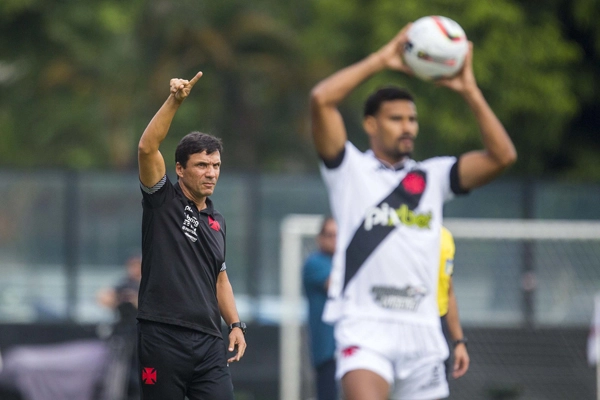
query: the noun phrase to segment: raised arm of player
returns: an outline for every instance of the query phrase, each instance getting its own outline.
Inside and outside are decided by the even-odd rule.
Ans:
[[[225,270],[219,273],[217,280],[217,297],[220,313],[225,322],[228,326],[235,322],[239,322],[240,321],[236,306],[232,287]],[[228,363],[240,360],[243,356],[247,346],[244,335],[241,329],[234,328],[229,334],[229,340],[228,351],[232,352],[237,349],[236,355],[228,359]]]
[[[332,159],[339,155],[343,148],[347,139],[347,133],[340,113],[338,109],[338,104],[355,88],[361,83],[374,74],[385,69],[392,69],[409,73],[410,69],[404,64],[401,55],[402,50],[407,39],[405,34],[411,24],[408,24],[388,43],[376,52],[360,61],[337,72],[320,82],[312,89],[310,101],[311,110],[312,132],[315,148],[320,157],[325,160]]]
[[[191,80],[177,79],[171,79],[170,84],[170,95],[152,119],[146,128],[140,139],[138,147],[138,155],[139,177],[141,182],[144,186],[151,187],[158,183],[166,173],[166,169],[164,159],[159,150],[159,146],[165,138],[167,134],[174,116],[179,107],[183,101],[189,94],[192,88],[202,75],[202,72],[198,72]]]
[[[469,43],[469,51],[463,68],[457,76],[437,81],[441,85],[456,91],[464,98],[474,114],[478,123],[485,150],[469,152],[461,156],[458,170],[460,182],[463,189],[472,189],[485,184],[499,175],[516,161],[517,155],[515,148],[505,129],[488,104],[476,83],[472,67],[473,44]]]

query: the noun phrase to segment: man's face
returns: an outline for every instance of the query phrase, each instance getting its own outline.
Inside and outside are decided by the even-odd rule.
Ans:
[[[416,107],[412,101],[404,100],[383,101],[378,112],[375,116],[369,116],[365,118],[364,125],[366,131],[370,138],[372,148],[376,156],[392,164],[399,162],[406,156],[410,156],[414,148],[414,141],[418,133],[418,123]]]
[[[135,280],[141,280],[141,258],[136,256],[131,258],[127,260],[127,270],[129,277]]]
[[[320,250],[328,254],[334,254],[336,246],[337,232],[337,226],[334,220],[329,219],[324,226],[323,231],[319,234],[318,239],[318,243]]]
[[[220,156],[220,152],[216,151],[210,154],[208,154],[204,151],[201,153],[195,153],[190,156],[184,169],[181,164],[177,163],[176,167],[176,171],[180,181],[194,197],[206,197],[213,194],[216,184],[220,174],[221,161]]]

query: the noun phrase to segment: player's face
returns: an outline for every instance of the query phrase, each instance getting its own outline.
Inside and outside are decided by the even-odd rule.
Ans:
[[[195,153],[190,156],[187,162],[186,169],[178,162],[176,169],[179,179],[180,184],[184,185],[191,195],[197,198],[209,196],[213,194],[220,173],[221,162],[219,150],[207,155],[205,151],[201,153]]]
[[[411,101],[405,100],[393,100],[382,103],[378,113],[374,116],[367,117],[365,123],[365,127],[371,139],[371,146],[376,156],[384,160],[393,164],[412,154],[414,147],[414,141],[418,133],[418,122],[416,108],[415,104]]]

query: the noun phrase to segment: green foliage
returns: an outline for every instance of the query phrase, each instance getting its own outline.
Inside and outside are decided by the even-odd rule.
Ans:
[[[556,0],[540,7],[526,1],[432,0],[428,1],[366,0],[261,0],[179,1],[147,0],[117,1],[45,0],[3,0],[0,4],[0,164],[8,166],[55,166],[79,168],[136,168],[136,144],[145,126],[167,96],[169,79],[176,77],[188,78],[201,69],[205,74],[177,116],[162,149],[171,166],[175,145],[183,134],[196,129],[219,135],[225,140],[224,165],[228,168],[275,170],[315,170],[316,160],[310,141],[307,102],[310,88],[329,74],[368,55],[387,42],[406,23],[425,15],[440,14],[460,22],[475,46],[474,67],[479,86],[516,143],[521,158],[512,173],[600,177],[599,143],[592,138],[593,125],[583,123],[599,101],[600,29],[595,22],[600,16],[596,0]],[[391,83],[406,86],[416,94],[421,126],[417,157],[421,158],[441,154],[458,154],[481,146],[477,126],[465,103],[455,94],[432,84],[392,73],[381,73],[359,87],[341,107],[352,139],[363,148],[367,145],[360,126],[362,103],[367,94],[378,86]],[[585,172],[584,161],[599,172]],[[575,138],[575,145],[569,146],[569,138]]]

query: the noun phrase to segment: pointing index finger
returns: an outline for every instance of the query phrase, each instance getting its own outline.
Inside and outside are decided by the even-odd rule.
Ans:
[[[196,82],[200,79],[203,74],[200,70],[189,82],[189,86],[192,87],[194,86]]]

